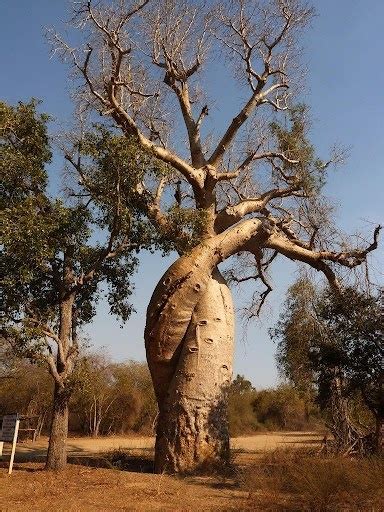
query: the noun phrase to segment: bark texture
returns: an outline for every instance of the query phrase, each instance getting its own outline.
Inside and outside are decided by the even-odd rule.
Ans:
[[[192,471],[208,463],[227,462],[229,457],[229,439],[226,392],[232,375],[234,332],[233,307],[230,291],[216,267],[214,253],[206,249],[194,254],[180,258],[166,273],[159,282],[148,308],[146,335],[147,357],[159,406],[156,447],[155,472],[181,472]]]
[[[49,443],[46,465],[46,469],[57,471],[64,469],[67,461],[67,447],[66,449],[68,430],[68,409],[69,395],[65,388],[60,387],[57,383],[55,385],[53,407],[52,420]]]
[[[384,449],[384,421],[382,416],[378,415],[377,414],[376,419],[375,437],[374,446],[374,452],[378,455],[383,455]]]
[[[65,468],[67,460],[67,451],[66,449],[68,430],[69,406],[68,406],[72,390],[69,380],[74,367],[74,358],[77,354],[77,348],[75,349],[73,342],[74,338],[73,313],[74,294],[66,295],[66,289],[63,288],[62,295],[63,299],[60,305],[60,323],[58,343],[58,351],[56,363],[51,365],[50,369],[55,382],[53,402],[52,419],[46,465],[46,469],[51,470],[61,470]],[[64,270],[64,283],[69,286],[73,277],[71,264],[68,264],[68,258],[66,258],[67,265]]]

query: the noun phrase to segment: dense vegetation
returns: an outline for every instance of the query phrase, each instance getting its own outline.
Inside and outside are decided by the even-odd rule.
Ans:
[[[379,453],[383,447],[384,413],[383,329],[384,325],[383,292],[382,288],[368,292],[349,287],[337,293],[327,288],[318,289],[307,279],[300,279],[288,289],[285,305],[275,328],[271,330],[271,335],[277,343],[277,361],[281,374],[292,383],[303,399],[315,399],[326,416],[328,425],[334,437],[337,451],[342,453],[374,451]]]
[[[157,417],[157,407],[149,372],[145,363],[131,361],[115,362],[103,352],[88,354],[80,359],[75,371],[74,390],[70,403],[69,430],[75,435],[122,435],[130,433],[153,434]],[[292,385],[281,385],[275,388],[257,391],[248,380],[238,375],[229,388],[230,429],[233,436],[267,430],[306,430],[323,426],[319,411],[315,404],[305,402]],[[53,385],[52,380],[43,367],[24,360],[13,359],[13,363],[3,368],[0,380],[0,416],[9,413],[18,412],[24,415],[37,417],[35,421],[41,433],[47,433],[51,411]]]

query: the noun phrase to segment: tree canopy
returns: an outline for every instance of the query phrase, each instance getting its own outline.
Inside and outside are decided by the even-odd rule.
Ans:
[[[137,164],[138,157],[133,145],[122,144],[120,139],[102,130],[89,134],[77,149],[78,163],[82,157],[86,162],[79,168],[79,184],[65,197],[51,198],[47,190],[48,181],[47,166],[51,157],[50,145],[46,129],[47,116],[38,114],[36,101],[13,107],[1,103],[1,169],[4,186],[2,191],[3,245],[2,262],[4,270],[4,303],[7,334],[19,349],[30,350],[30,354],[43,353],[49,357],[47,338],[55,343],[55,330],[58,320],[58,310],[64,285],[77,292],[74,306],[77,327],[91,320],[95,314],[95,306],[101,291],[100,282],[106,283],[108,301],[111,313],[126,321],[133,308],[129,301],[133,286],[131,277],[138,265],[137,254],[141,247],[148,247],[153,241],[145,222],[140,222],[140,207],[132,198],[134,176],[126,172],[121,186],[116,175]],[[66,276],[68,282],[64,283],[64,268],[70,260],[71,276]]]
[[[137,201],[136,187],[140,182],[142,169],[148,170],[151,160],[153,172],[157,172],[154,160],[139,152],[134,141],[122,143],[120,137],[99,127],[72,140],[65,155],[69,166],[76,172],[76,183],[68,182],[67,191],[61,196],[53,197],[49,194],[47,166],[51,157],[50,141],[47,134],[47,116],[38,113],[36,101],[13,106],[0,103],[0,149],[1,171],[4,185],[1,198],[3,232],[1,262],[3,273],[3,316],[2,335],[18,354],[47,365],[55,383],[53,426],[60,415],[61,421],[56,438],[61,442],[61,458],[51,457],[51,467],[59,469],[65,462],[65,439],[68,422],[68,401],[72,392],[74,371],[80,348],[79,328],[93,319],[96,311],[95,307],[101,295],[106,295],[110,312],[125,322],[133,310],[130,300],[133,288],[132,277],[138,265],[137,254],[141,248],[148,248],[161,243],[161,236],[154,235],[142,213],[142,202]]]
[[[303,84],[303,67],[300,61],[301,34],[315,13],[305,1],[295,0],[193,2],[174,0],[84,1],[74,4],[67,40],[52,29],[48,34],[54,52],[70,65],[76,85],[76,97],[86,112],[103,116],[128,140],[134,139],[140,149],[163,163],[166,171],[161,175],[144,175],[136,190],[145,200],[146,215],[157,233],[169,234],[180,256],[160,279],[148,307],[145,337],[147,357],[160,410],[155,471],[192,469],[211,454],[225,458],[229,453],[228,429],[225,419],[226,390],[232,374],[233,332],[233,309],[230,293],[217,266],[235,255],[239,263],[230,276],[233,281],[254,280],[259,286],[249,316],[257,315],[272,287],[267,272],[277,258],[283,257],[306,264],[323,274],[334,289],[340,288],[340,270],[360,266],[377,246],[380,226],[357,247],[338,236],[329,217],[329,207],[319,194],[329,166],[342,160],[342,153],[331,151],[330,157],[319,159],[309,138],[309,112],[300,102],[299,93]],[[222,99],[222,90],[234,78],[235,83],[234,111],[224,125],[214,117]]]
[[[330,409],[335,403],[335,394],[339,394],[339,404],[344,404],[350,411],[355,395],[360,393],[366,406],[371,412],[376,420],[376,447],[380,444],[382,424],[384,415],[383,390],[384,381],[383,366],[384,347],[382,289],[371,295],[350,287],[338,293],[329,289],[317,290],[308,279],[300,279],[289,290],[284,310],[275,328],[271,330],[272,338],[277,341],[277,360],[280,372],[300,390],[311,393],[316,389],[317,399],[323,409]]]

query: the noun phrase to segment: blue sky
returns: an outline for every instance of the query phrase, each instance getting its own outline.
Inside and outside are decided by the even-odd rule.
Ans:
[[[314,0],[317,15],[303,41],[309,71],[307,80],[308,89],[304,99],[311,106],[314,120],[311,139],[322,155],[336,142],[351,148],[348,163],[329,177],[326,193],[339,207],[337,218],[339,227],[349,232],[371,229],[373,225],[384,221],[384,177],[382,153],[384,144],[384,109],[383,105],[384,67],[381,63],[384,52],[384,40],[382,24],[384,17],[384,2],[380,0]],[[42,110],[55,117],[51,130],[57,130],[61,122],[71,122],[72,108],[69,96],[70,85],[66,67],[56,59],[50,59],[48,46],[43,37],[43,27],[57,25],[66,19],[69,2],[62,0],[0,0],[0,98],[10,103],[35,97],[43,100]],[[105,346],[113,357],[120,359],[144,359],[143,334],[146,307],[155,284],[170,262],[159,255],[144,254],[141,259],[141,269],[137,277],[134,299],[137,312],[122,329],[107,313],[102,303],[97,318],[87,330],[92,342],[96,347]],[[286,289],[294,277],[295,265],[283,259],[277,266],[273,275],[274,292],[259,321],[248,326],[246,341],[238,323],[235,372],[245,374],[258,388],[276,384],[277,376],[274,361],[274,346],[268,337],[267,330],[275,320]],[[378,270],[384,267],[383,243],[372,259],[373,266]],[[59,176],[62,163],[56,156],[50,168],[50,174],[55,177]],[[231,99],[224,94],[223,100],[230,116]],[[235,295],[236,303],[250,288]]]

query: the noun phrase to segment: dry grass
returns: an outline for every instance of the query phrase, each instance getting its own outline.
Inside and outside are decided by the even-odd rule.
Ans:
[[[182,479],[165,475],[158,475],[83,466],[69,464],[63,472],[58,473],[42,471],[42,464],[16,464],[14,473],[8,478],[4,469],[0,469],[0,511],[5,512],[27,512],[31,511],[46,512],[54,510],[60,512],[126,511],[148,512],[172,512],[181,511],[186,512],[201,511],[238,511],[247,494],[242,490],[222,487],[208,478],[200,479]]]
[[[70,463],[62,474],[42,471],[43,463],[19,462],[37,454],[26,445],[23,454],[19,451],[13,474],[8,478],[5,462],[0,465],[0,512],[27,511],[107,511],[184,511],[258,511],[262,512],[349,511],[380,512],[384,510],[381,506],[384,468],[384,462],[377,459],[355,460],[315,456],[319,449],[318,440],[308,434],[286,433],[283,440],[274,435],[268,437],[268,445],[264,437],[244,438],[234,451],[234,461],[237,468],[235,475],[225,468],[210,467],[202,474],[183,478],[153,474],[153,450],[150,442],[137,442],[134,449],[134,439],[121,443],[123,447],[117,450],[118,440],[113,440],[103,444],[101,439],[95,444],[88,440],[80,445],[79,440],[70,440]],[[286,447],[272,452],[270,443],[274,439],[275,445]],[[43,461],[43,455],[39,451],[36,460]]]
[[[236,450],[256,452],[263,452],[275,449],[284,446],[290,446],[294,447],[310,445],[319,445],[325,433],[303,432],[269,432],[267,433],[259,433],[255,435],[235,437],[231,439],[231,449]],[[113,450],[123,449],[126,450],[153,450],[155,442],[154,437],[137,436],[131,435],[126,437],[116,436],[94,438],[86,437],[69,437],[67,446],[69,455],[76,455],[96,453],[104,453]],[[37,454],[45,455],[48,443],[48,438],[43,437],[34,443],[30,442],[19,444],[17,450],[17,455],[26,454],[30,456]]]
[[[251,510],[279,511],[338,512],[357,511],[366,512],[378,512],[384,510],[384,460],[376,458],[366,459],[351,459],[347,458],[318,456],[305,450],[278,450],[265,456],[256,464],[252,464],[244,471],[242,487],[249,492],[247,507]]]

